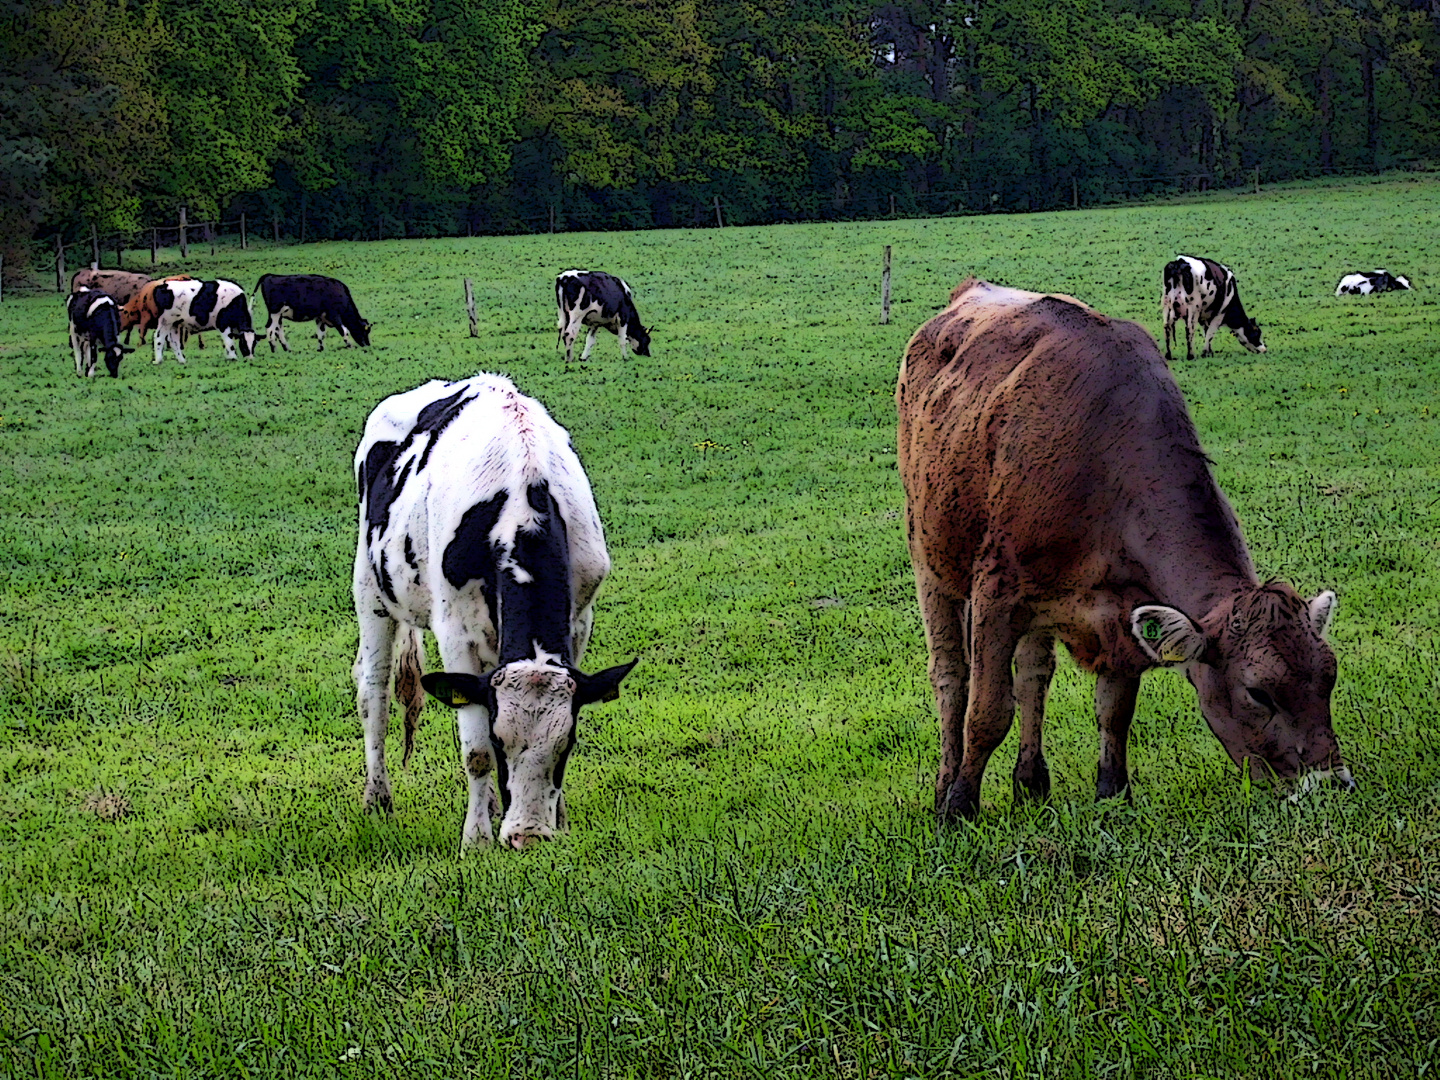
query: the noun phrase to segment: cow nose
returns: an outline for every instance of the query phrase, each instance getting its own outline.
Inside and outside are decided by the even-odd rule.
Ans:
[[[529,846],[545,838],[536,834],[519,833],[512,837],[510,843],[513,849],[517,851],[523,851]]]
[[[1332,786],[1347,792],[1352,792],[1356,790],[1357,786],[1356,782],[1348,769],[1342,766],[1334,771],[1329,777],[1329,781]]]

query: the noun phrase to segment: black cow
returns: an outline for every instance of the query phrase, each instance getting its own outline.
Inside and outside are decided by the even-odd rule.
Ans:
[[[598,329],[603,327],[616,334],[620,341],[622,358],[627,357],[627,345],[639,356],[649,356],[650,331],[641,324],[629,285],[618,277],[602,272],[572,269],[562,272],[556,279],[559,343],[563,343],[567,364],[572,360],[574,343],[582,326],[589,332],[580,360],[588,360]]]
[[[327,327],[338,329],[349,348],[352,339],[362,347],[368,347],[371,324],[361,317],[348,288],[343,282],[326,276],[310,274],[285,275],[265,274],[258,280],[255,292],[263,297],[268,313],[266,336],[273,353],[277,341],[288,352],[289,348],[283,329],[283,320],[316,322],[318,347],[323,351],[324,332]]]
[[[1197,326],[1204,326],[1204,345],[1202,356],[1213,356],[1212,339],[1220,325],[1230,328],[1245,349],[1258,353],[1266,352],[1259,323],[1247,317],[1240,299],[1235,275],[1229,268],[1213,260],[1181,255],[1165,266],[1163,278],[1162,315],[1164,326],[1167,360],[1172,360],[1171,343],[1175,336],[1174,325],[1178,319],[1186,321],[1187,359],[1193,359],[1193,339]]]
[[[69,295],[67,306],[71,344],[73,349],[77,377],[95,377],[97,355],[103,355],[107,369],[112,377],[118,377],[119,365],[123,355],[134,350],[119,343],[120,328],[119,311],[113,298],[98,289],[83,287]]]
[[[1343,277],[1338,284],[1335,295],[1365,295],[1390,291],[1407,290],[1411,288],[1409,280],[1404,276],[1391,274],[1385,269],[1377,269],[1372,272],[1362,272],[1349,274]]]

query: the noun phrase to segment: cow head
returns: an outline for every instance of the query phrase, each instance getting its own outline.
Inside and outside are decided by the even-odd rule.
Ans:
[[[239,330],[235,334],[239,351],[242,357],[249,359],[253,357],[257,335],[252,329]]]
[[[355,342],[362,347],[369,347],[370,343],[369,334],[372,324],[366,321],[362,320],[359,325],[350,329],[351,334]]]
[[[1247,761],[1253,777],[1297,778],[1311,772],[1353,788],[1332,728],[1330,698],[1336,678],[1336,659],[1323,638],[1335,607],[1335,594],[1326,590],[1307,602],[1282,582],[1251,587],[1220,604],[1198,625],[1176,608],[1144,604],[1131,613],[1131,633],[1144,652],[1156,663],[1182,667],[1197,693],[1206,722],[1237,765]]]
[[[1267,351],[1262,339],[1260,324],[1252,319],[1247,319],[1244,323],[1234,330],[1235,336],[1244,347],[1252,352],[1263,354]]]
[[[104,353],[104,361],[111,377],[118,378],[120,362],[124,355],[133,352],[133,348],[126,347],[116,342],[106,347]]]
[[[478,704],[488,711],[493,765],[492,779],[503,808],[499,842],[519,850],[536,840],[550,838],[565,825],[558,819],[564,771],[575,742],[578,713],[581,705],[618,698],[620,683],[637,661],[588,675],[572,667],[546,661],[524,660],[509,663],[480,676],[451,673],[430,673],[421,678],[425,689],[439,700],[455,708]]]
[[[628,324],[625,328],[628,344],[631,350],[638,356],[650,357],[649,347],[651,339],[650,335],[651,330],[637,323],[633,329]]]

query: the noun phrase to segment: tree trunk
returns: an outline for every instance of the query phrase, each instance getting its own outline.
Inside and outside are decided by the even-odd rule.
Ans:
[[[1375,86],[1374,55],[1370,49],[1365,48],[1362,58],[1362,82],[1366,113],[1366,147],[1368,161],[1373,168],[1379,168],[1379,122]]]
[[[1328,56],[1322,57],[1317,76],[1317,99],[1319,122],[1319,163],[1322,170],[1329,170],[1334,168],[1333,124],[1334,120],[1334,111],[1331,93],[1333,75]]]

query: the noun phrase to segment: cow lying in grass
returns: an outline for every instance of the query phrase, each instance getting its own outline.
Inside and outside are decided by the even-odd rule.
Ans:
[[[586,676],[579,668],[591,633],[593,596],[611,567],[591,489],[565,429],[503,377],[483,374],[458,382],[433,381],[382,401],[370,415],[354,459],[361,515],[353,585],[360,640],[354,671],[366,748],[365,806],[391,807],[391,793],[385,757],[392,666],[405,708],[405,750],[408,759],[426,690],[458,711],[461,761],[468,779],[469,799],[462,837],[467,846],[491,841],[490,784],[503,807],[500,843],[520,849],[567,826],[562,784],[581,705],[618,697],[618,686],[635,662]],[[444,671],[422,677],[424,626],[435,633]]]

